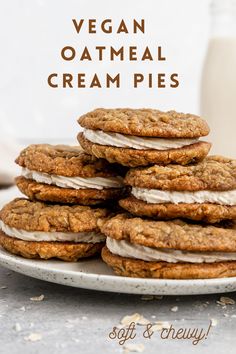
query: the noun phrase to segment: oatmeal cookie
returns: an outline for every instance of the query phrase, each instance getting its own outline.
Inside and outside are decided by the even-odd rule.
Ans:
[[[119,200],[119,205],[126,210],[134,215],[147,217],[159,220],[164,220],[180,218],[188,219],[198,221],[203,221],[207,223],[218,223],[223,220],[231,220],[236,219],[236,205],[232,206],[222,205],[210,203],[194,203],[190,204],[184,203],[175,204],[171,203],[157,204],[151,204],[144,201],[138,199],[132,196]]]
[[[118,163],[122,165],[132,167],[156,164],[166,165],[172,163],[184,165],[201,160],[208,154],[211,144],[207,142],[199,140],[200,137],[206,136],[209,132],[209,128],[206,122],[201,118],[195,115],[180,113],[173,111],[164,112],[154,109],[133,109],[125,108],[123,109],[97,109],[82,116],[78,121],[84,131],[78,135],[79,142],[83,149],[96,157],[103,158],[112,163]]]
[[[122,195],[125,195],[125,189],[113,188],[104,189],[100,190],[92,189],[83,189],[61,188],[57,186],[47,185],[43,183],[39,183],[25,178],[20,176],[16,178],[16,184],[20,191],[32,200],[44,201],[46,202],[48,201],[56,203],[72,204],[91,205],[95,205],[107,202],[122,197]]]
[[[128,214],[121,214],[106,220],[99,221],[101,231],[107,236],[106,245],[102,250],[102,259],[119,275],[131,277],[177,279],[194,279],[228,277],[236,276],[236,222],[230,222],[213,226],[193,223],[189,223],[180,220],[166,221],[154,221],[146,219],[135,218]]]
[[[27,258],[40,258],[44,259],[57,258],[67,261],[75,261],[80,258],[92,256],[100,252],[105,240],[105,236],[100,231],[98,225],[98,221],[108,217],[109,213],[106,209],[97,208],[93,208],[86,206],[65,206],[31,201],[26,199],[18,198],[4,206],[0,213],[0,245],[11,253],[18,254]]]
[[[102,250],[102,259],[111,267],[117,275],[130,277],[147,278],[174,279],[206,279],[215,278],[232,277],[236,276],[236,262],[233,261],[203,264],[178,263],[156,262],[149,262],[136,259],[121,257],[111,253],[105,246]]]
[[[41,144],[31,145],[22,150],[15,162],[22,167],[30,170],[68,177],[82,177],[86,178],[97,177],[113,177],[117,176],[117,171],[114,166],[109,165],[106,160],[102,160],[88,154],[79,147],[74,146]],[[119,169],[119,165],[115,167]]]
[[[236,160],[220,156],[209,156],[197,164],[194,164],[187,166],[174,165],[162,166],[155,165],[147,168],[142,168],[130,169],[126,175],[125,182],[129,185],[142,188],[167,190],[176,191],[197,191],[201,190],[224,191],[236,189]]]
[[[88,243],[59,242],[45,242],[25,241],[10,237],[0,231],[0,245],[9,252],[14,254],[19,255],[25,258],[36,259],[38,258],[43,259],[57,258],[65,261],[69,261],[74,262],[81,258],[85,258],[93,256],[100,253],[104,243],[94,243],[96,244]]]
[[[74,205],[70,206],[62,205],[49,204],[31,201],[23,198],[17,198],[4,206],[0,212],[0,219],[7,225],[12,228],[21,229],[27,231],[58,232],[80,232],[99,231],[98,225],[97,225],[99,218],[107,217],[109,213],[106,209],[96,208],[92,208],[88,206]]]
[[[16,161],[22,168],[22,175],[16,179],[16,183],[21,192],[33,200],[70,204],[76,204],[89,205],[100,204],[110,200],[115,199],[124,194],[125,190],[123,183],[123,177],[125,170],[122,166],[116,164],[112,165],[108,163],[105,159],[99,159],[82,151],[81,148],[62,145],[31,145],[22,151]]]
[[[144,150],[138,150],[130,148],[122,148],[104,145],[94,144],[84,137],[83,133],[78,133],[78,140],[83,149],[90,153],[98,158],[105,159],[111,163],[118,163],[124,166],[132,167],[152,165],[155,164],[165,165],[173,163],[177,164],[184,165],[200,161],[207,155],[211,147],[210,143],[202,141],[186,146],[177,149],[159,150],[150,149]]]
[[[106,109],[100,108],[86,114],[79,118],[79,123],[82,127],[94,130],[101,130],[107,132],[111,132],[120,133],[128,135],[151,137],[178,138],[193,138],[209,135],[209,128],[205,120],[196,115],[190,114],[179,113],[173,110],[172,111],[164,112],[154,109],[132,109],[128,108],[114,109]]]
[[[133,244],[138,244],[143,246],[155,248],[174,249],[185,251],[212,252],[236,252],[236,226],[235,222],[214,226],[202,224],[188,223],[182,220],[164,221],[156,221],[134,217],[128,214],[120,214],[107,220],[101,220],[99,223],[101,231],[108,237],[118,240],[125,240]]]
[[[152,217],[156,219],[167,219],[184,218],[211,223],[215,223],[227,219],[231,220],[236,219],[236,160],[231,159],[220,156],[210,156],[198,163],[185,166],[171,164],[167,166],[163,166],[155,165],[144,168],[135,168],[129,170],[123,182],[131,188],[131,196],[119,201],[120,205],[126,210],[135,215],[142,216]]]

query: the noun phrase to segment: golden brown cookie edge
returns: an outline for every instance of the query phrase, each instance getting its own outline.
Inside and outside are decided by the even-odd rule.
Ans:
[[[0,231],[0,245],[9,252],[13,254],[19,255],[25,258],[34,259],[46,259],[57,258],[66,261],[74,262],[81,258],[91,257],[99,253],[104,245],[104,243],[98,243],[94,244],[88,243],[77,243],[55,242],[47,242],[25,241],[10,237]]]
[[[230,225],[212,225],[208,224],[192,223],[177,219],[161,221],[136,217],[135,217],[130,214],[119,214],[100,223],[101,232],[106,236],[118,240],[125,240],[131,243],[153,248],[162,248],[186,251],[209,252],[236,252],[236,226],[235,221],[231,222]]]
[[[53,204],[30,200],[25,198],[16,198],[4,206],[0,211],[0,217],[3,222],[10,227],[20,229],[27,231],[58,232],[91,232],[89,231],[99,232],[98,221],[101,218],[107,218],[110,212],[106,208],[94,207],[79,205],[67,205]]]
[[[141,188],[166,190],[175,191],[189,191],[191,192],[203,190],[218,191],[224,191],[231,190],[236,188],[236,160],[220,156],[208,156],[201,161],[197,163],[185,166],[170,164],[167,166],[152,165],[154,166],[136,168],[130,169],[127,173],[124,180],[125,184],[135,187]]]
[[[78,140],[82,147],[84,149],[96,157],[105,159],[111,163],[118,163],[124,166],[132,167],[143,166],[154,164],[166,165],[172,163],[184,165],[200,161],[206,157],[210,149],[211,144],[207,142],[199,142],[182,148],[176,149],[172,149],[167,151],[153,150],[138,150],[125,148],[121,148],[103,145],[95,144],[91,142],[83,136],[83,133],[78,133]]]
[[[50,202],[66,204],[74,204],[91,205],[95,205],[103,203],[109,200],[117,199],[125,195],[125,188],[105,188],[101,190],[91,189],[81,189],[63,188],[56,186],[39,183],[35,181],[27,179],[21,176],[15,178],[16,184],[20,191],[32,200],[37,200],[45,202]]]
[[[101,256],[103,260],[108,266],[112,268],[117,275],[129,277],[142,278],[172,279],[206,279],[217,278],[232,277],[236,276],[236,262],[234,261],[213,263],[194,263],[178,263],[156,262],[149,262],[141,260],[122,257],[112,254],[106,246],[102,250]]]
[[[173,110],[166,112],[154,109],[132,109],[128,108],[108,109],[99,108],[85,114],[78,119],[79,124],[83,127],[94,130],[98,129],[107,132],[111,132],[137,136],[163,137],[166,138],[196,138],[208,135],[210,130],[207,122],[200,117],[193,114],[180,113]]]
[[[84,178],[103,177],[114,177],[118,175],[120,171],[118,166],[108,164],[106,160],[98,159],[94,156],[83,151],[80,147],[73,147],[76,151],[71,150],[69,146],[62,146],[61,150],[58,148],[61,146],[46,144],[32,144],[21,151],[15,162],[19,165],[32,171],[68,177],[80,177]],[[69,149],[64,151],[63,147]]]
[[[152,204],[138,199],[132,196],[119,200],[119,205],[126,210],[132,214],[138,216],[142,216],[156,219],[157,220],[163,220],[183,218],[198,221],[203,221],[209,223],[218,223],[223,220],[231,220],[236,219],[236,206],[227,206],[216,204],[204,203],[200,204],[194,203],[190,204],[184,203],[174,204],[170,203],[156,204]]]

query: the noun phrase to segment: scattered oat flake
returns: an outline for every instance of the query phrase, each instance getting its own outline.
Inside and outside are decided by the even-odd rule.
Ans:
[[[120,323],[123,325],[127,326],[128,325],[132,322],[133,322],[137,323],[141,318],[143,316],[139,315],[141,314],[135,313],[134,314],[125,316],[123,317]]]
[[[232,314],[234,315],[231,315],[231,318],[236,318],[236,314]]]
[[[179,311],[178,310],[178,306],[173,306],[170,310],[170,311],[175,312]]]
[[[218,323],[218,320],[213,318],[212,320],[211,318],[211,324],[214,328]]]
[[[0,289],[7,289],[7,286],[1,286]]]
[[[125,350],[123,351],[127,353],[130,352],[139,352],[139,353],[143,352],[145,348],[143,344],[128,343],[130,344],[126,344],[123,348]]]
[[[146,325],[150,323],[150,321],[144,317],[142,315],[140,318],[136,323],[139,325]]]
[[[35,302],[39,301],[43,301],[44,299],[44,295],[42,294],[43,295],[32,297],[29,299],[32,301],[37,301]]]
[[[235,300],[231,299],[233,298],[222,296],[219,301],[217,301],[218,304],[223,305],[233,305],[235,304]]]
[[[26,311],[26,310],[25,306],[23,306],[19,309],[22,311]]]
[[[32,333],[28,336],[24,337],[24,340],[33,342],[38,341],[42,339],[42,335],[39,333]]]
[[[16,332],[17,332],[21,331],[21,327],[19,323],[16,323],[13,328],[14,328]]]
[[[158,321],[154,323],[151,329],[151,330],[156,331],[160,331],[164,328],[170,328],[170,326],[169,322],[165,321]]]

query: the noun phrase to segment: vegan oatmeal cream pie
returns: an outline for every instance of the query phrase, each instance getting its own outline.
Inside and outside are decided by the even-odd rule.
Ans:
[[[165,219],[184,218],[214,223],[229,219],[236,219],[236,160],[218,156],[209,156],[197,164],[185,166],[175,165],[161,166],[155,165],[150,167],[142,168],[130,169],[125,178],[125,183],[132,187],[130,197],[120,200],[120,206],[135,215],[149,217],[157,219]]]
[[[201,160],[208,154],[211,144],[198,139],[209,134],[209,128],[206,122],[198,116],[190,114],[178,113],[174,111],[163,112],[155,109],[129,109],[97,109],[82,116],[78,121],[81,126],[86,129],[78,135],[78,139],[81,145],[86,151],[99,158],[103,158],[112,163],[117,162],[128,167],[143,166],[154,164],[165,164],[175,163],[183,165]]]
[[[43,144],[44,145],[31,145],[22,151],[15,162],[22,167],[22,172],[21,176],[16,178],[16,183],[21,192],[33,200],[90,205],[97,204],[102,202],[120,197],[123,191],[123,180],[119,175],[118,167],[114,165],[110,165],[106,160],[98,159],[84,152],[78,147],[73,147],[61,145],[56,146]]]
[[[151,278],[182,279],[196,279],[229,277],[236,276],[236,224],[232,222],[225,226],[187,223],[181,220],[167,221],[155,221],[147,219],[143,219],[124,214],[120,214],[105,221],[101,221],[100,229],[107,236],[106,245],[102,250],[102,258],[119,275],[132,277]]]
[[[75,261],[80,258],[92,256],[100,252],[104,245],[105,237],[100,231],[97,224],[99,219],[107,217],[108,213],[106,209],[96,208],[92,208],[88,206],[67,206],[47,204],[41,202],[26,200],[28,199],[18,198],[5,205],[0,212],[0,245],[11,253],[20,255],[26,258],[40,258],[44,259],[57,258],[67,261]]]

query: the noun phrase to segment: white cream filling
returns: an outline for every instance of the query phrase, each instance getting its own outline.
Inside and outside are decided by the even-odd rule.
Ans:
[[[46,232],[36,231],[32,232],[27,231],[10,227],[4,223],[0,219],[0,228],[7,236],[16,238],[21,240],[28,241],[37,241],[35,242],[46,241],[50,242],[55,241],[68,242],[72,242],[79,243],[77,242],[88,243],[97,243],[105,241],[105,235],[101,233],[95,232],[84,232],[74,233],[70,232],[66,233],[62,232]]]
[[[26,168],[22,168],[22,176],[28,179],[31,179],[37,182],[51,185],[55,185],[63,188],[84,189],[88,189],[88,188],[101,190],[105,188],[121,188],[123,185],[123,181],[122,177],[106,177],[108,178],[100,177],[89,178],[75,177],[68,177],[56,175],[51,175],[46,173],[34,171],[30,170]]]
[[[196,203],[214,203],[222,205],[236,205],[236,190],[222,191],[209,191],[207,190],[191,192],[184,191],[178,192],[180,191],[169,191],[165,190],[151,189],[139,188],[133,187],[131,194],[137,198],[151,204],[170,203],[176,204],[183,203],[189,203],[187,204]]]
[[[186,146],[199,142],[199,139],[186,139],[182,138],[176,139],[158,138],[146,137],[141,137],[108,132],[104,132],[100,130],[95,130],[85,129],[83,133],[86,139],[92,142],[97,144],[125,148],[141,149],[143,150],[147,149],[164,150],[180,148]]]
[[[163,261],[171,263],[183,262],[194,263],[210,263],[224,261],[231,261],[236,260],[236,252],[197,252],[183,251],[171,249],[156,249],[149,247],[144,246],[137,244],[132,244],[125,240],[117,240],[107,237],[106,244],[109,251],[113,253],[122,257],[132,258],[147,261]]]

